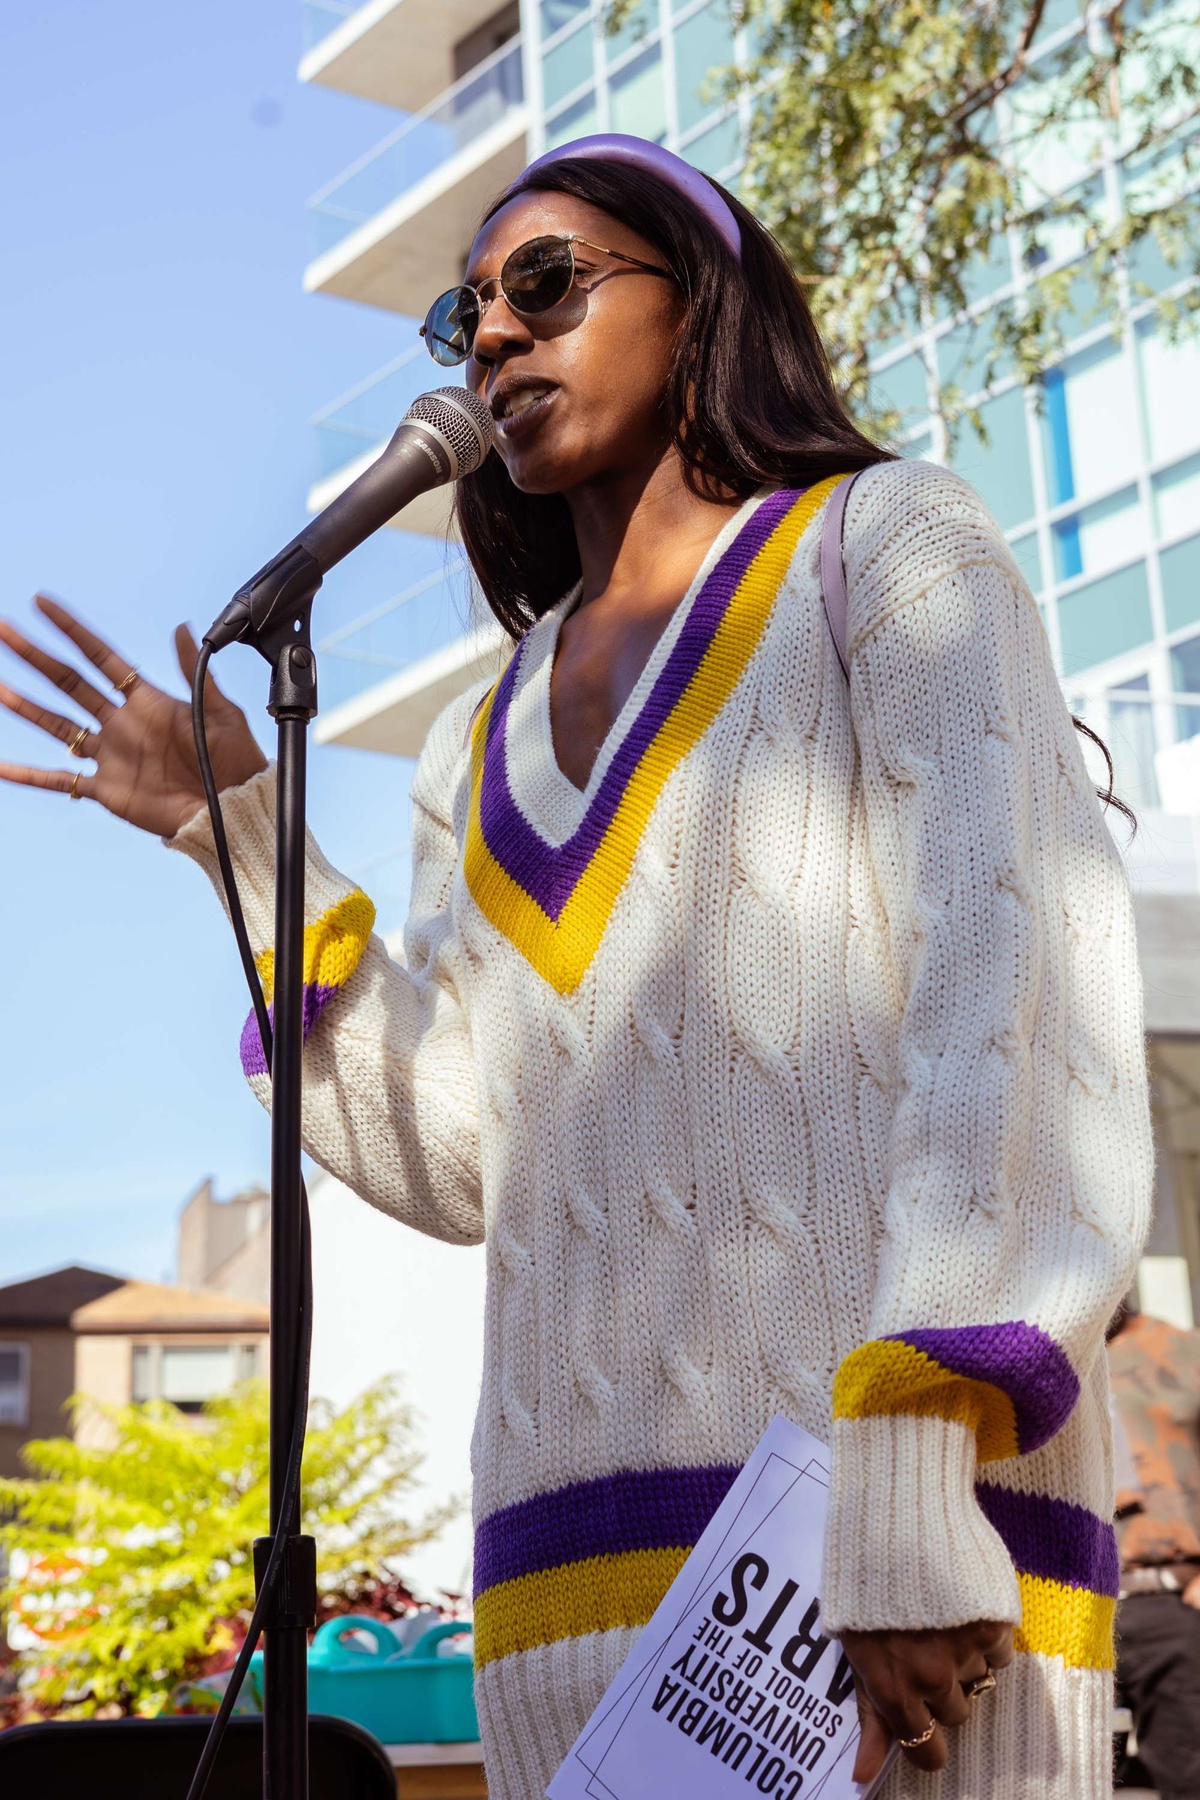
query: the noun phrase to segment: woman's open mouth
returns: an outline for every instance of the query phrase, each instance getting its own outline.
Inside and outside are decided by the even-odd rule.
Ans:
[[[553,402],[559,389],[551,382],[524,380],[501,389],[493,398],[492,407],[498,434],[506,441],[510,441],[534,429]]]

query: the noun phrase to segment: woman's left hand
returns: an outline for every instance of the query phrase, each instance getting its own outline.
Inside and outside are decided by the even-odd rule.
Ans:
[[[937,1771],[946,1765],[948,1754],[945,1731],[962,1724],[970,1712],[972,1688],[981,1683],[979,1704],[986,1704],[989,1671],[1003,1669],[1013,1658],[1013,1627],[1007,1623],[979,1622],[944,1630],[844,1632],[840,1641],[856,1675],[862,1731],[853,1777],[864,1784],[876,1778],[894,1741],[900,1741],[909,1760],[922,1770]]]

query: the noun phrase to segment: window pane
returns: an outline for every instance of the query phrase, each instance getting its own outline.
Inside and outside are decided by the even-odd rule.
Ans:
[[[675,54],[679,131],[684,133],[700,122],[720,101],[716,80],[709,81],[710,72],[726,67],[733,61],[733,35],[728,16],[723,7],[715,2],[679,25],[675,32]]]
[[[543,86],[545,107],[551,108],[592,77],[593,67],[592,34],[589,25],[585,25],[548,52],[543,58]]]
[[[204,1401],[228,1389],[234,1382],[233,1346],[224,1345],[217,1347],[164,1347],[162,1351],[162,1398],[175,1403]]]
[[[1146,537],[1137,490],[1130,487],[1118,495],[1085,509],[1055,524],[1052,532],[1055,555],[1055,578],[1064,582],[1083,573],[1093,573],[1130,559],[1144,549]]]
[[[1163,331],[1149,321],[1140,326],[1137,334],[1148,427],[1150,456],[1154,462],[1165,461],[1200,448],[1200,345],[1193,339],[1171,344]]]
[[[1034,510],[1023,393],[1017,388],[983,405],[979,410],[989,440],[983,444],[970,426],[965,426],[953,457],[954,468],[975,485],[1005,531],[1031,518]]]
[[[1167,629],[1174,631],[1200,619],[1200,536],[1194,536],[1161,552],[1160,565]],[[1200,691],[1199,687],[1187,691]]]
[[[1058,598],[1058,610],[1064,674],[1069,675],[1149,641],[1152,633],[1147,580],[1144,563],[1114,573]]]
[[[622,27],[607,38],[606,56],[609,64],[639,43],[643,41],[658,24],[658,7],[654,0],[641,0]]]
[[[683,151],[688,161],[704,172],[718,177],[724,174],[739,160],[741,153],[740,131],[736,113],[732,113],[717,124],[690,140]]]
[[[894,362],[887,368],[871,376],[872,397],[876,404],[893,408],[901,414],[902,429],[914,427],[918,420],[928,415],[929,405],[926,367],[922,357],[915,353]]]
[[[590,0],[541,0],[540,18],[542,38],[547,38],[572,20],[588,14],[590,10]]]
[[[1171,652],[1171,669],[1172,691],[1179,693],[1200,694],[1200,637],[1194,637],[1173,648]],[[1200,706],[1176,708],[1177,730],[1181,739],[1186,739],[1200,734]]]
[[[1131,367],[1120,346],[1105,340],[1044,377],[1044,407],[1041,424],[1052,504],[1100,492],[1133,477],[1140,462],[1140,443]]]
[[[609,86],[612,129],[617,132],[638,135],[653,141],[661,141],[666,131],[665,100],[660,46],[656,44],[611,76]]]
[[[1196,455],[1153,477],[1153,489],[1156,531],[1159,538],[1172,538],[1190,530],[1200,518],[1200,455]]]
[[[955,326],[938,340],[937,350],[939,375],[944,384],[956,386],[966,397],[978,393],[986,384],[993,386],[1013,372],[1012,358],[1006,351],[996,357],[994,366],[989,369],[993,351],[992,315],[976,321],[967,321]]]
[[[546,129],[546,145],[548,149],[595,132],[597,123],[596,92],[592,89],[576,103],[558,115]]]
[[[153,1387],[153,1357],[151,1349],[147,1346],[139,1345],[133,1348],[132,1361],[131,1395],[134,1403],[143,1403],[155,1397]]]
[[[18,1343],[11,1343],[0,1347],[0,1424],[25,1425],[28,1421],[28,1347]]]
[[[1137,808],[1155,808],[1160,804],[1155,769],[1156,739],[1152,707],[1135,699],[1121,699],[1110,690],[1108,746],[1114,761],[1114,787],[1120,797]],[[1121,693],[1149,692],[1149,677],[1144,675],[1120,682]]]
[[[1038,537],[1036,532],[1032,532],[1011,542],[1010,547],[1031,589],[1035,595],[1039,593],[1043,585],[1043,577]]]

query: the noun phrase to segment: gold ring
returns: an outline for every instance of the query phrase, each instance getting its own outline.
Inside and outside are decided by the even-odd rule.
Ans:
[[[115,684],[117,692],[127,694],[138,677],[139,671],[134,666],[119,683]]]
[[[966,1687],[966,1696],[970,1701],[985,1693],[992,1691],[997,1685],[994,1671],[990,1667],[983,1676],[977,1678]]]
[[[922,1746],[930,1741],[937,1728],[937,1720],[932,1718],[929,1726],[923,1733],[916,1737],[909,1739],[902,1739],[898,1740],[901,1747],[905,1749],[914,1749]]]
[[[78,784],[81,778],[82,772],[77,770],[73,777],[68,791],[68,795],[71,800],[76,801],[81,800],[82,796],[78,793]]]
[[[67,747],[70,754],[78,758],[84,758],[88,756],[88,752],[82,747],[90,735],[90,728],[81,725],[70,740]]]

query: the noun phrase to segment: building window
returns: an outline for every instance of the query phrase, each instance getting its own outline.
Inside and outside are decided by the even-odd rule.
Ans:
[[[676,26],[674,39],[679,131],[685,134],[723,102],[715,78],[734,61],[734,45],[731,24],[723,6],[713,3]]]
[[[0,1424],[22,1426],[27,1425],[29,1414],[30,1350],[26,1342],[2,1342],[0,1346]]]
[[[1141,444],[1131,364],[1120,347],[1108,339],[1068,360],[1062,367],[1048,372],[1044,378],[1043,438],[1053,505],[1106,492],[1137,475],[1141,459]]]
[[[1155,766],[1156,740],[1152,706],[1134,696],[1141,694],[1149,696],[1149,675],[1144,673],[1134,678],[1123,680],[1109,695],[1109,746],[1114,762],[1114,786],[1120,797],[1138,809],[1157,808],[1160,803]]]
[[[656,43],[609,77],[610,106],[613,131],[640,136],[660,143],[666,134],[666,119],[661,50]]]
[[[1153,637],[1145,563],[1139,562],[1058,597],[1058,610],[1064,674],[1068,676],[1136,648]]]
[[[1013,389],[983,404],[979,410],[985,433],[983,440],[970,427],[964,427],[953,457],[955,468],[979,490],[1004,530],[1016,529],[1034,516],[1034,498],[1030,470],[1024,397],[1020,389]]]
[[[255,1378],[260,1372],[260,1353],[258,1344],[180,1345],[150,1343],[134,1346],[131,1391],[134,1403],[163,1399],[189,1415],[200,1412],[205,1402],[231,1390],[238,1382]]]
[[[1200,694],[1200,637],[1194,637],[1172,647],[1170,654],[1172,689],[1176,694]],[[1186,740],[1200,733],[1200,705],[1183,705],[1176,709],[1177,730],[1180,740]]]

